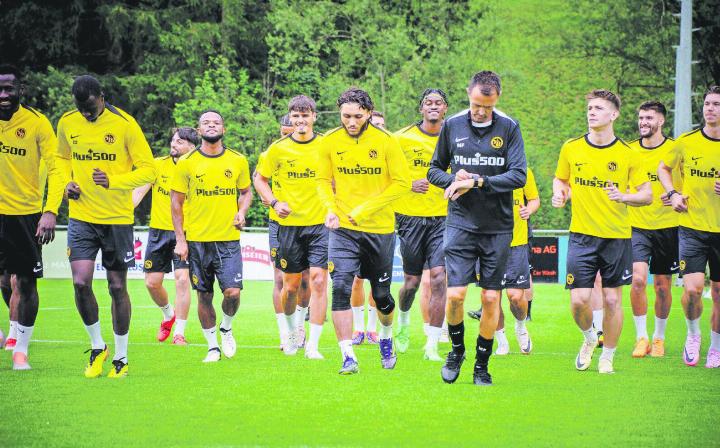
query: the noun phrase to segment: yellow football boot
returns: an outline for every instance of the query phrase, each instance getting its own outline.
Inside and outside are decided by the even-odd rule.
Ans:
[[[104,349],[91,349],[86,351],[86,354],[89,350],[90,354],[89,361],[85,369],[84,374],[86,378],[96,378],[102,375],[103,371],[103,362],[107,359],[108,355],[108,350],[106,345]]]
[[[128,372],[128,364],[120,360],[112,360],[113,367],[109,373],[107,378],[123,378],[127,376]]]
[[[650,345],[648,339],[644,337],[637,340],[634,349],[632,353],[632,357],[637,358],[642,358],[646,356],[650,351]]]
[[[651,357],[664,357],[665,354],[664,339],[655,338],[654,340],[653,338],[650,354]]]

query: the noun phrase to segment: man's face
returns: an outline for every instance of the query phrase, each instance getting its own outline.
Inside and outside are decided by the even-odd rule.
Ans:
[[[444,116],[447,111],[448,106],[440,95],[436,94],[431,94],[426,96],[420,108],[421,113],[424,121],[431,123],[436,123],[444,119]]]
[[[342,124],[348,134],[353,137],[359,136],[364,129],[370,116],[370,112],[363,108],[357,103],[344,103],[340,108],[340,115]]]
[[[497,91],[493,88],[488,89],[484,86],[477,85],[468,90],[468,97],[470,105],[471,118],[473,122],[480,123],[486,123],[492,120],[492,112],[499,99]]]
[[[171,140],[170,147],[170,157],[177,158],[187,153],[195,148],[194,144],[187,140],[180,138],[179,134],[176,132],[173,136]]]
[[[378,115],[371,115],[370,119],[370,123],[374,125],[383,129],[385,129],[385,118]]]
[[[90,122],[94,122],[102,112],[104,109],[104,95],[96,96],[91,95],[87,100],[82,102],[75,99],[75,104],[78,110],[83,117]]]
[[[610,101],[600,98],[594,98],[588,101],[587,110],[587,115],[588,127],[591,129],[600,129],[612,124],[619,114],[617,110]]]
[[[294,110],[289,112],[289,119],[292,124],[292,129],[300,135],[308,134],[313,132],[313,126],[316,120],[316,114],[310,110],[306,111],[296,111]]]
[[[638,125],[641,138],[648,138],[656,134],[661,129],[664,124],[665,120],[663,115],[653,110],[640,110],[638,114]]]
[[[198,132],[201,135],[202,139],[210,143],[215,143],[220,140],[221,140],[224,134],[224,122],[222,117],[218,114],[214,112],[207,112],[200,116]]]
[[[19,107],[20,97],[22,93],[22,88],[19,82],[13,74],[4,74],[0,76],[0,113],[5,114],[13,113]]]
[[[720,125],[720,94],[711,93],[706,96],[703,105],[703,117],[706,123],[713,126]]]

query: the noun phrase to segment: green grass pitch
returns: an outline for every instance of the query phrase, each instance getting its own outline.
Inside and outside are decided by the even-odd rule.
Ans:
[[[567,293],[558,285],[537,285],[530,330],[535,350],[531,356],[520,356],[510,322],[511,355],[490,359],[495,386],[483,389],[472,385],[472,359],[467,360],[457,384],[445,385],[440,378],[440,364],[422,361],[422,325],[418,305],[413,306],[411,346],[392,372],[380,369],[378,346],[359,346],[360,374],[348,377],[337,375],[341,362],[331,322],[326,325],[320,345],[325,361],[308,361],[301,356],[287,357],[278,350],[277,328],[271,303],[269,282],[246,282],[234,328],[238,349],[236,356],[213,365],[201,364],[206,350],[193,305],[186,333],[191,346],[178,347],[154,341],[161,313],[154,307],[141,281],[130,281],[133,309],[129,353],[129,376],[123,380],[85,379],[82,374],[87,358],[88,339],[74,304],[70,280],[42,280],[40,284],[41,308],[30,348],[31,372],[12,372],[10,352],[0,352],[0,402],[4,405],[0,426],[0,446],[116,446],[524,446],[719,446],[720,430],[717,420],[720,398],[720,372],[702,367],[686,368],[680,358],[686,332],[677,287],[667,335],[667,356],[663,359],[631,359],[634,331],[626,288],[624,333],[615,359],[616,374],[603,376],[597,373],[597,351],[590,371],[577,372],[572,365],[582,337],[571,319]],[[94,287],[100,303],[103,334],[113,351],[109,299],[104,281],[96,281]],[[706,305],[701,366],[708,348],[709,301]],[[473,347],[477,325],[474,321],[466,322],[467,346]],[[479,290],[471,289],[466,303],[473,308],[479,303]]]

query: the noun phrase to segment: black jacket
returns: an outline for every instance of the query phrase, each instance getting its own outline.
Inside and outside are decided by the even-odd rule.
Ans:
[[[454,180],[454,174],[461,169],[485,177],[483,186],[478,189],[472,189],[454,201],[449,201],[446,225],[477,233],[497,234],[513,232],[513,190],[525,186],[527,167],[522,136],[518,123],[500,111],[493,111],[491,126],[479,128],[472,126],[469,109],[445,120],[427,175],[428,181],[439,188],[447,188]],[[450,173],[446,172],[450,166]]]

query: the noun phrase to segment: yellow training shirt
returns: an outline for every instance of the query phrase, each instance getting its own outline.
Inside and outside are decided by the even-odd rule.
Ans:
[[[179,159],[171,183],[171,189],[184,194],[191,205],[184,224],[188,241],[205,242],[238,241],[241,233],[234,227],[233,222],[238,211],[238,198],[239,190],[244,190],[250,187],[250,176],[248,162],[244,155],[227,148],[221,153],[214,156],[208,155],[197,149]]]
[[[409,170],[401,148],[396,138],[385,131],[369,124],[363,133],[357,138],[349,136],[343,127],[337,128],[329,132],[323,139],[321,147],[318,174],[318,192],[326,210],[335,213],[339,218],[341,228],[371,233],[388,234],[394,232],[394,213],[391,206],[392,202],[409,191],[411,186]],[[352,225],[347,216],[351,215],[358,225]]]
[[[64,114],[58,124],[58,140],[57,163],[66,182],[74,181],[79,185],[81,192],[78,200],[69,200],[69,214],[70,218],[98,224],[134,224],[132,189],[155,181],[155,168],[151,150],[139,126],[132,117],[120,109],[106,103],[103,111],[94,122],[90,122],[76,110]],[[108,174],[109,182],[108,189],[94,183],[92,176],[95,167]]]
[[[648,182],[652,185],[653,201],[650,205],[641,207],[629,207],[630,221],[632,227],[653,230],[677,227],[679,215],[671,207],[663,206],[660,197],[665,191],[658,179],[657,171],[660,161],[666,160],[673,149],[675,141],[668,137],[660,145],[654,148],[643,147],[641,139],[634,141],[629,144],[635,153],[637,164]],[[675,184],[680,185],[682,181],[678,170],[673,172],[673,180]]]
[[[273,187],[281,185],[282,195],[276,199],[287,203],[292,212],[285,219],[277,217],[277,221],[283,226],[310,226],[324,223],[326,210],[317,193],[318,158],[322,137],[316,134],[309,142],[299,142],[293,139],[291,134],[271,144],[265,155],[258,164],[256,171],[265,178],[272,178]]]
[[[713,232],[720,232],[720,196],[714,193],[714,183],[720,181],[720,139],[714,139],[706,135],[701,128],[681,135],[677,140],[673,151],[669,153],[664,163],[675,171],[681,168],[683,173],[683,184],[681,188],[675,185],[677,191],[687,196],[688,212],[679,214],[679,225],[700,231]]]
[[[282,193],[281,192],[281,185],[273,180],[271,182],[271,189],[276,199],[281,200]],[[272,207],[268,207],[269,213],[269,219],[276,222],[280,222],[280,218]],[[256,169],[256,173],[258,167],[262,164],[267,154],[267,150],[260,153],[258,159]],[[273,172],[272,175],[273,177],[277,175],[277,172]]]
[[[28,215],[43,211],[43,198],[45,190],[45,181],[42,174],[44,164],[47,169],[47,176],[49,180],[48,196],[44,210],[57,214],[63,196],[64,183],[55,162],[55,155],[57,144],[55,134],[49,121],[42,113],[21,104],[9,121],[0,121],[0,214],[9,215]]]
[[[152,187],[152,206],[149,227],[164,230],[174,230],[171,211],[171,196],[170,198],[171,183],[176,166],[176,161],[170,155],[159,157],[155,159],[155,165],[157,172],[157,176]],[[185,201],[184,206],[184,214],[187,222],[188,211],[190,206],[189,201]]]
[[[435,135],[426,133],[420,128],[420,124],[414,124],[399,131],[394,134],[397,138],[403,151],[408,164],[411,181],[425,179],[440,134]],[[425,217],[447,216],[447,201],[444,197],[444,190],[431,184],[427,193],[417,193],[410,191],[392,204],[396,212],[408,216]]]
[[[571,188],[571,197],[572,213],[570,231],[603,238],[632,238],[627,205],[610,201],[604,188],[610,181],[622,192],[627,191],[629,186],[635,188],[647,181],[646,175],[635,164],[633,151],[626,143],[617,138],[608,145],[600,147],[590,143],[587,135],[567,141],[561,149],[555,176],[561,180],[568,181]]]
[[[531,200],[539,198],[539,194],[534,176],[532,171],[528,166],[526,183],[524,187],[513,190],[513,212],[514,220],[513,239],[511,243],[511,247],[528,244],[529,229],[527,220],[523,220],[520,216],[520,207],[524,205],[526,200]]]

